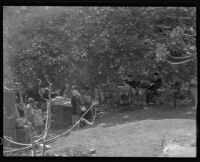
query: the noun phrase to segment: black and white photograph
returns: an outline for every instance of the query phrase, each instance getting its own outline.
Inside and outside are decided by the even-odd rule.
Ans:
[[[196,17],[197,7],[180,6],[69,6],[3,6],[3,135],[0,142],[3,149],[3,157],[23,157],[27,156],[34,157],[157,157],[161,158],[168,157],[196,157],[197,123],[196,119],[197,111],[197,66]]]

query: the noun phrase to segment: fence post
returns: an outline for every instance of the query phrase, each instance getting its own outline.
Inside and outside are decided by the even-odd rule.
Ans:
[[[45,128],[45,132],[43,142],[43,151],[42,155],[45,156],[45,146],[46,148],[45,144],[48,132],[50,128],[51,118],[51,97],[52,85],[50,82],[49,93],[49,99],[47,105],[47,118]]]

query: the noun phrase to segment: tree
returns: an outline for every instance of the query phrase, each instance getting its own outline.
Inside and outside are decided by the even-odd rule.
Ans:
[[[44,74],[47,74],[54,88],[60,88],[64,83],[66,78],[78,84],[90,83],[91,86],[97,83],[105,82],[108,77],[112,80],[118,81],[128,73],[140,78],[142,74],[153,71],[158,70],[167,78],[172,74],[180,76],[184,80],[190,79],[195,73],[193,72],[196,66],[195,61],[180,65],[173,65],[169,64],[164,61],[167,55],[174,57],[185,57],[189,55],[192,57],[196,55],[196,12],[195,8],[189,7],[68,7],[6,7],[4,10],[4,64],[5,68],[4,73],[5,80],[13,80],[13,82],[19,82],[23,87],[35,89],[37,86],[36,78],[40,78],[45,84]]]

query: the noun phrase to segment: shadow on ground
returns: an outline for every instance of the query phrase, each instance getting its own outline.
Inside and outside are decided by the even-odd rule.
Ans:
[[[139,106],[133,105],[135,106],[129,106],[117,107],[115,112],[106,112],[104,116],[100,118],[96,118],[95,123],[93,127],[89,126],[90,125],[83,127],[79,128],[80,130],[92,128],[97,127],[110,127],[114,126],[131,122],[138,122],[144,120],[155,120],[174,119],[187,119],[196,120],[196,112],[191,110],[192,105],[182,106],[178,106],[175,110],[174,107],[168,107],[152,106],[152,109],[147,110],[143,110],[144,106]],[[57,133],[56,134],[65,132],[67,130],[55,130],[51,132]],[[74,131],[78,128],[75,128],[75,129],[71,131]]]
[[[152,107],[152,109],[146,110],[142,109],[142,107],[136,106],[131,106],[133,107],[128,106],[123,109],[114,112],[110,112],[106,114],[101,118],[96,119],[95,127],[97,126],[106,127],[110,127],[121,124],[124,124],[128,122],[134,122],[144,120],[153,120],[172,119],[189,119],[196,120],[196,112],[192,111],[191,108],[193,106],[189,105],[187,106],[179,106],[175,109],[173,108],[169,108],[163,107],[165,108],[156,107]],[[86,128],[81,128],[84,129]]]

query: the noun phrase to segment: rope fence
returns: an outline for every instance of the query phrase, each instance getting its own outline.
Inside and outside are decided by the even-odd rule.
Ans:
[[[15,149],[3,151],[3,153],[12,153],[20,151],[29,151],[27,150],[31,149],[36,146],[45,143],[43,144],[48,144],[53,142],[57,140],[59,138],[67,134],[68,133],[70,133],[76,126],[80,124],[81,121],[85,122],[90,125],[93,125],[95,120],[96,114],[96,112],[92,122],[87,121],[89,120],[83,119],[83,118],[85,115],[97,105],[94,101],[93,103],[90,107],[90,108],[86,110],[86,111],[80,118],[70,129],[65,132],[61,133],[61,134],[56,136],[49,139],[44,142],[38,142],[44,138],[44,136],[41,138],[36,140],[33,146],[33,144],[28,144],[20,143],[10,140],[8,137],[4,136],[5,139],[12,143],[17,144],[15,145],[28,146],[23,148],[17,149]],[[47,131],[46,129],[45,133]]]

